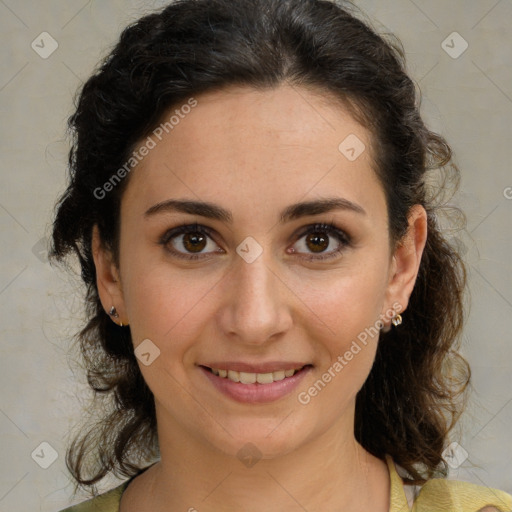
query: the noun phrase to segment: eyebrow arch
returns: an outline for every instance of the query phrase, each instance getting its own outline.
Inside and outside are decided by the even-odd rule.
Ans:
[[[231,212],[218,205],[207,202],[191,200],[167,200],[151,206],[143,215],[147,218],[159,213],[170,212],[179,212],[197,215],[227,223],[233,223],[233,216]],[[302,217],[327,213],[333,210],[340,210],[351,211],[362,215],[366,215],[366,211],[359,205],[346,199],[337,197],[331,198],[324,198],[293,204],[287,207],[281,212],[280,221],[282,223],[288,222]]]

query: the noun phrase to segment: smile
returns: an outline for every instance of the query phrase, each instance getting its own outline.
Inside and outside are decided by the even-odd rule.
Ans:
[[[302,367],[296,369],[280,370],[268,373],[258,373],[240,372],[233,370],[210,368],[210,371],[214,374],[222,378],[226,378],[234,382],[245,384],[252,384],[256,383],[263,384],[268,384],[288,378],[292,377],[297,372],[304,368]]]
[[[273,371],[268,371],[272,368],[266,368],[261,372],[241,371],[240,364],[236,370],[227,365],[223,368],[200,365],[199,369],[217,391],[229,398],[238,402],[247,403],[263,403],[272,402],[287,396],[297,387],[299,383],[313,367],[311,364],[302,365],[297,363],[296,367],[276,369],[280,367],[273,364]],[[244,370],[253,369],[248,367]]]

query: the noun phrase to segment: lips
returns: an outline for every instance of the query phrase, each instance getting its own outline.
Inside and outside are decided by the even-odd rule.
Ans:
[[[250,403],[260,403],[271,402],[283,398],[290,393],[313,367],[311,364],[279,362],[255,365],[243,363],[212,363],[212,365],[198,365],[203,374],[214,387],[223,394],[239,402]]]
[[[286,362],[278,361],[269,361],[269,362],[253,364],[244,362],[228,361],[214,361],[199,365],[209,369],[226,370],[251,373],[271,373],[275,371],[285,370],[299,369],[305,366],[312,366],[307,363],[296,361],[290,361]]]

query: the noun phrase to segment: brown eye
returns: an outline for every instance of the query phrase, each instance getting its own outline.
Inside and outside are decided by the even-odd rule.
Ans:
[[[309,249],[314,252],[323,252],[328,248],[329,244],[329,237],[322,234],[312,233],[306,237],[305,243]]]
[[[205,235],[197,233],[198,234],[187,234],[189,233],[183,235],[182,243],[185,249],[190,252],[200,252],[206,247],[207,239]]]
[[[314,261],[318,261],[326,259],[333,259],[339,256],[344,249],[350,246],[351,242],[350,236],[343,231],[332,224],[326,224],[322,223],[309,226],[301,235],[293,247],[292,252],[300,254],[307,260]]]
[[[196,259],[209,257],[214,253],[224,252],[215,242],[212,237],[208,228],[198,224],[192,225],[184,225],[170,230],[161,237],[160,242],[169,253],[174,256],[185,259]]]

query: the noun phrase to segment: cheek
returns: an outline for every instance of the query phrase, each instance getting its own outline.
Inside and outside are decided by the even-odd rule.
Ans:
[[[127,270],[128,279],[124,288],[126,306],[132,327],[132,333],[135,343],[142,338],[150,338],[160,345],[166,340],[182,338],[176,334],[183,330],[189,331],[195,325],[199,325],[198,319],[206,315],[205,311],[209,306],[208,294],[214,288],[220,276],[205,275],[199,279],[186,271],[181,272],[164,265],[149,265],[144,268],[133,266]]]
[[[360,332],[375,325],[380,316],[386,290],[385,281],[377,270],[373,271],[369,266],[359,272],[356,268],[344,269],[338,276],[332,275],[320,281],[297,280],[297,293],[309,311],[307,317],[311,326],[321,326],[326,334],[330,335],[334,345],[343,345],[348,339],[356,338]],[[316,318],[316,323],[310,320]],[[307,323],[303,326],[307,328]]]
[[[299,402],[305,404],[314,400],[318,409],[329,410],[333,418],[342,411],[355,396],[364,383],[373,365],[379,337],[382,305],[385,297],[386,280],[382,273],[380,263],[360,260],[358,264],[347,265],[337,276],[330,276],[321,282],[297,280],[297,291],[308,308],[304,310],[304,320],[302,326],[307,333],[307,337],[315,343],[316,363],[319,371],[313,386],[300,389]]]
[[[136,271],[132,269],[134,280],[129,280],[126,289],[126,304],[130,320],[132,339],[137,352],[137,347],[144,340],[151,340],[150,351],[158,355],[146,366],[141,358],[139,362],[139,367],[147,384],[152,391],[157,401],[166,400],[165,396],[174,396],[175,402],[166,405],[179,415],[180,404],[187,401],[187,393],[182,392],[189,377],[188,373],[195,361],[194,355],[197,350],[196,345],[204,334],[205,323],[212,315],[212,307],[211,290],[215,288],[215,279],[193,279],[185,272],[181,273],[164,268],[153,267],[152,271]]]
[[[321,414],[326,425],[337,420],[354,400],[370,373],[377,349],[379,336],[379,323],[383,294],[383,289],[375,285],[375,281],[369,280],[353,273],[350,278],[340,279],[323,288],[323,294],[307,292],[304,286],[305,302],[315,314],[308,313],[304,328],[308,331],[308,337],[316,342],[316,363],[318,370],[314,380],[298,390],[297,399],[311,417]]]

